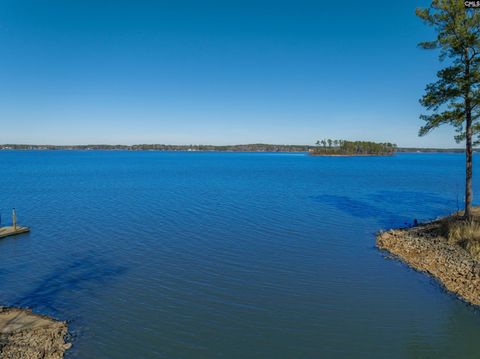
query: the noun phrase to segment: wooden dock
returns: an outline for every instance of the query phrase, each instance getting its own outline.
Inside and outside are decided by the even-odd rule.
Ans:
[[[30,228],[17,225],[16,227],[12,226],[2,227],[0,229],[0,238],[16,235],[29,232],[30,230]]]

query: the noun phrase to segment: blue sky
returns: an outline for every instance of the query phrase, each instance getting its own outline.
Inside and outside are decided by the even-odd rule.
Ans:
[[[115,143],[227,144],[252,143],[312,144],[319,138],[363,139],[394,142],[401,146],[444,147],[456,146],[451,128],[443,128],[421,139],[417,135],[422,109],[418,102],[427,83],[433,81],[440,65],[436,53],[418,49],[416,44],[433,36],[433,32],[414,16],[415,7],[429,2],[408,0],[393,2],[380,1],[266,0],[191,1],[99,0],[0,0],[0,143],[64,144]]]

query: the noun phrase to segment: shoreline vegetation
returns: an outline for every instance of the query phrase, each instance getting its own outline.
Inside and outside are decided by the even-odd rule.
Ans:
[[[433,130],[446,124],[453,126],[456,131],[456,143],[465,142],[465,186],[464,209],[446,217],[410,228],[391,230],[377,234],[377,246],[393,254],[415,269],[431,274],[447,289],[471,304],[480,305],[480,208],[473,208],[473,193],[472,188],[474,147],[480,144],[480,119],[478,106],[480,95],[480,13],[466,7],[463,1],[443,1],[433,0],[428,7],[420,7],[416,9],[416,14],[425,24],[434,29],[436,34],[431,40],[420,42],[419,47],[428,51],[437,50],[440,62],[448,59],[438,72],[436,80],[428,84],[420,101],[425,111],[419,118],[425,122],[419,131],[419,136],[425,136]]]
[[[476,207],[472,209],[472,220],[463,219],[463,211],[409,228],[400,228],[381,232],[377,234],[376,244],[378,248],[386,251],[416,270],[430,274],[447,290],[453,293],[468,303],[475,305],[480,305],[480,207]]]
[[[64,357],[64,352],[71,347],[71,343],[67,343],[65,339],[67,335],[67,323],[63,321],[58,321],[46,316],[33,313],[28,309],[0,307],[0,358],[45,359],[60,359]]]
[[[155,144],[119,145],[96,144],[90,145],[41,145],[19,144],[4,144],[0,146],[0,151],[17,150],[26,150],[30,151],[35,150],[57,150],[112,151],[175,151],[198,152],[280,152],[309,153],[315,155],[316,151],[320,151],[319,145],[314,146],[308,145],[288,145],[266,144],[253,144],[231,145],[220,146],[212,145],[177,145]],[[405,147],[395,147],[394,153],[464,153],[466,149],[460,148],[427,148]]]
[[[391,143],[378,143],[366,141],[357,141],[337,140],[328,139],[317,141],[316,146],[310,153],[311,155],[318,156],[390,156],[394,154],[397,146]]]

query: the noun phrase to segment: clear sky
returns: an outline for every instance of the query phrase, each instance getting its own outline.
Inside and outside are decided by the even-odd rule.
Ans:
[[[256,143],[311,144],[320,138],[359,139],[394,142],[401,146],[455,147],[452,129],[444,128],[420,139],[417,135],[422,109],[418,102],[427,83],[433,81],[439,65],[437,53],[418,49],[417,42],[432,38],[433,32],[414,16],[415,6],[427,6],[428,1],[288,0],[172,0],[168,1],[124,0],[0,0],[0,143],[65,144],[119,143],[222,144]]]

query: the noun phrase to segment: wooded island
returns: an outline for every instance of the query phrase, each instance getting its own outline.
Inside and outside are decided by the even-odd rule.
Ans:
[[[337,140],[328,139],[324,140],[320,140],[316,142],[316,146],[311,153],[312,155],[341,156],[382,156],[393,155],[397,147],[395,144],[389,143],[378,143],[366,141],[355,141]]]

